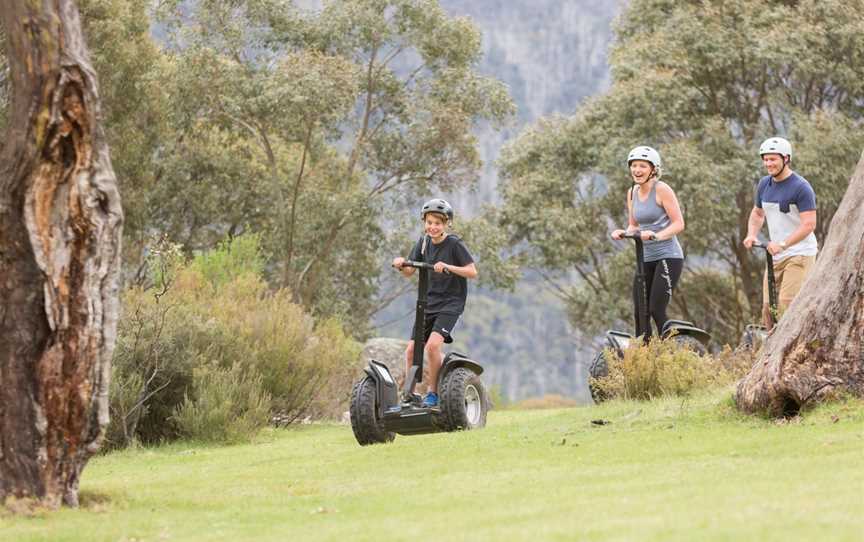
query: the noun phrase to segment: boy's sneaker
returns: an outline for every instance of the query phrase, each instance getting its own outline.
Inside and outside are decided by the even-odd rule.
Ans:
[[[423,408],[432,408],[438,406],[439,400],[437,393],[429,392],[425,397],[422,404]]]

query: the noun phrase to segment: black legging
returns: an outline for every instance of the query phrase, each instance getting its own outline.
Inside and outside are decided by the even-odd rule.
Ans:
[[[673,290],[676,286],[683,268],[683,259],[677,258],[669,258],[651,262],[644,263],[646,287],[649,294],[648,308],[649,312],[649,318],[654,320],[658,336],[664,325],[668,319],[666,309],[671,301]],[[637,297],[638,293],[636,277],[634,275],[633,294],[635,323],[636,321],[636,336],[645,335],[646,339],[651,335],[650,324],[648,330],[640,329]]]

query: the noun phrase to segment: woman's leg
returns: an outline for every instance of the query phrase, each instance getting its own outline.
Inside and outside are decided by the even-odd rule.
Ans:
[[[649,312],[655,324],[658,334],[662,333],[663,327],[667,320],[667,309],[672,297],[673,291],[677,284],[683,268],[683,259],[663,259],[656,262],[651,262],[656,264],[654,270],[652,283],[649,293]]]

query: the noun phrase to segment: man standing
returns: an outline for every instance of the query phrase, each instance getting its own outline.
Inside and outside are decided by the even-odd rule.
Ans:
[[[754,206],[749,217],[747,237],[742,242],[747,248],[751,248],[763,224],[767,220],[770,241],[766,247],[774,258],[774,272],[778,291],[779,317],[796,296],[815,260],[818,249],[817,241],[813,232],[817,222],[815,193],[807,180],[790,169],[792,149],[789,140],[773,137],[764,141],[760,147],[759,152],[768,175],[759,180]],[[766,272],[763,289],[763,322],[770,331],[771,321],[768,300]]]

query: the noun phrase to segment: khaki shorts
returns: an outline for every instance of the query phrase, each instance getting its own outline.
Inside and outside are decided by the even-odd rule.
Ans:
[[[778,299],[778,317],[786,310],[799,292],[815,261],[816,256],[798,256],[789,256],[774,264],[775,285]],[[767,311],[769,304],[769,296],[767,282],[767,269],[763,276],[763,312]]]

